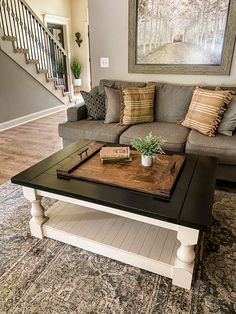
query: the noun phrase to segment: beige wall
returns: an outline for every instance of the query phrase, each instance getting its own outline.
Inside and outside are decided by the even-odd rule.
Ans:
[[[82,65],[82,71],[81,75],[82,83],[82,89],[89,90],[90,88],[90,77],[89,60],[88,55],[89,57],[88,44],[88,20],[87,16],[88,2],[87,0],[71,0],[71,16],[72,38],[72,56],[77,57]],[[82,41],[80,48],[75,41],[75,36],[73,35],[77,32],[81,32]]]
[[[34,79],[3,52],[0,49],[0,123],[12,120],[13,119],[44,110],[49,109],[56,106],[62,105],[62,103],[39,83]]]
[[[71,0],[26,0],[26,1],[32,9],[38,16],[41,20],[43,20],[43,16],[44,14],[48,14],[66,17],[70,18],[71,16]]]
[[[216,84],[236,85],[236,49],[235,49],[231,72],[231,76],[218,76],[196,75],[177,75],[145,74],[134,74],[128,73],[128,0],[88,0],[89,8],[90,34],[92,78],[92,85],[96,85],[101,78],[120,79],[124,79],[138,81],[147,81],[151,80],[183,83]],[[99,62],[101,57],[109,57],[110,61],[110,66],[108,69],[100,68]]]

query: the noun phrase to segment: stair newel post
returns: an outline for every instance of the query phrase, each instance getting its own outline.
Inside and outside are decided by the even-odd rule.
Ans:
[[[4,14],[3,9],[4,11],[3,2],[2,0],[0,3],[0,11],[1,19],[2,23],[1,24],[3,31],[4,35],[8,35],[6,33],[5,24],[4,26],[5,17],[4,19]]]

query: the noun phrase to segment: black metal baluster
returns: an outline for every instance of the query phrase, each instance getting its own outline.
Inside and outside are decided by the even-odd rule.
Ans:
[[[1,3],[3,3],[4,13],[5,20],[6,30],[6,36],[10,36],[9,27],[7,19],[7,5],[6,0]]]
[[[14,0],[15,15],[16,25],[16,47],[19,48],[20,48],[20,41],[19,37],[20,39],[19,30],[19,12],[17,12],[17,6],[16,2],[18,2],[18,0]]]
[[[21,7],[20,13],[21,11],[20,20],[20,24],[22,31],[22,39],[23,47],[21,47],[25,49],[26,47],[25,40],[26,42],[25,37],[24,22],[24,17],[23,12],[24,4],[23,6],[22,2],[20,2],[20,9]]]
[[[68,79],[67,64],[67,56],[63,53],[64,64],[65,68],[65,91],[68,91],[69,89],[68,83]]]
[[[25,14],[26,13],[27,28],[29,41],[29,59],[34,59],[33,54],[33,47],[32,36],[32,32],[30,26],[30,19],[29,12],[26,8]]]
[[[13,31],[13,36],[16,37],[16,27],[15,14],[13,5],[13,1],[11,0],[9,0],[9,5],[11,5],[11,15],[12,19]]]
[[[38,22],[36,20],[36,25],[38,40],[38,44],[39,58],[41,66],[41,69],[45,68],[44,67],[43,61],[43,57],[41,45],[40,32],[40,27]]]
[[[47,67],[45,59],[44,43],[43,36],[43,30],[41,26],[42,25],[39,25],[39,29],[41,44],[41,48],[42,58],[43,68],[46,69]]]
[[[34,17],[31,13],[29,14],[30,18],[30,22],[32,34],[32,39],[33,55],[33,59],[36,60],[37,58],[37,35],[35,29],[35,22],[34,24],[35,20]]]
[[[11,12],[10,14],[11,9],[8,1],[7,3],[7,7],[6,8],[8,13],[9,25],[10,32],[10,36],[13,36],[13,30],[12,25]]]
[[[39,61],[38,66],[40,70],[42,68],[41,55],[40,46],[39,33],[38,26],[38,22],[34,20],[33,22],[34,30],[33,30],[35,37],[36,49],[35,53],[37,54],[37,58],[34,59],[37,59]]]
[[[49,40],[48,36],[50,36],[45,32],[44,34],[45,46],[47,58],[47,63],[48,67],[47,65],[48,71],[48,77],[53,77],[53,75],[51,67],[51,56],[50,51]]]
[[[57,52],[58,62],[60,75],[59,76],[59,85],[62,85],[63,73],[63,65],[60,55],[60,51],[58,46],[56,45]]]
[[[22,26],[24,31],[25,37],[25,48],[27,48],[28,50],[28,56],[30,56],[29,54],[29,38],[28,27],[26,11],[27,10],[25,6],[22,6],[22,14],[23,22],[23,26]]]
[[[6,35],[6,31],[4,23],[5,19],[4,18],[4,12],[3,1],[1,1],[0,6],[0,11],[1,19],[2,23],[1,23],[4,35]]]
[[[55,63],[55,71],[57,79],[57,85],[59,85],[59,81],[58,66],[58,60],[57,49],[56,42],[55,44],[52,40],[54,49]]]
[[[21,23],[21,13],[20,8],[21,2],[19,0],[15,3],[17,3],[17,8],[16,13],[18,10],[18,40],[19,38],[18,42],[19,42],[18,48],[23,48],[23,43],[22,39],[21,26],[20,27]]]

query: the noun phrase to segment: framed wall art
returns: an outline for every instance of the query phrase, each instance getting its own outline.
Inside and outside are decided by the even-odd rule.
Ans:
[[[181,74],[229,75],[233,56],[235,42],[236,28],[236,0],[133,0],[129,0],[129,72],[138,73],[158,73]]]

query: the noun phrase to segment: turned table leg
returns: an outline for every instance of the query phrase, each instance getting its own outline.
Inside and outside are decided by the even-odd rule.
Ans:
[[[193,273],[195,256],[194,247],[197,244],[199,232],[198,230],[182,226],[178,226],[177,238],[181,243],[181,244],[177,251],[177,256],[173,273],[173,284],[181,287],[187,289],[191,288],[192,277]]]
[[[44,209],[41,203],[41,197],[37,195],[35,190],[33,189],[28,188],[24,187],[23,190],[25,198],[26,198],[32,203],[31,212],[32,217],[30,221],[30,225],[31,235],[39,238],[42,239],[43,237],[42,225],[49,219],[45,215]]]

